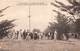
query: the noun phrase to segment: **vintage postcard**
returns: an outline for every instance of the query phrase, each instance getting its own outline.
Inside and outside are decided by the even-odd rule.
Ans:
[[[80,51],[80,0],[0,0],[0,51]]]

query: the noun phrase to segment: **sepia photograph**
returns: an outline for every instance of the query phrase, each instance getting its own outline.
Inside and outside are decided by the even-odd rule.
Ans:
[[[0,51],[80,51],[80,0],[0,0]]]

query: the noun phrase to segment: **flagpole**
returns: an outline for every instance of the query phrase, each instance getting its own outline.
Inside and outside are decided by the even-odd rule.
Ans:
[[[30,3],[30,0],[29,3],[25,2],[27,3],[23,2],[16,5],[28,5],[29,7],[28,6],[29,12],[28,18],[29,20],[28,29],[27,29],[30,33],[31,31],[31,6],[40,5],[41,7],[41,5],[45,6],[48,5],[43,2],[38,3],[34,3],[36,2]]]
[[[29,17],[28,15],[29,21],[29,32],[31,32],[31,19],[30,8],[30,4],[29,7]]]

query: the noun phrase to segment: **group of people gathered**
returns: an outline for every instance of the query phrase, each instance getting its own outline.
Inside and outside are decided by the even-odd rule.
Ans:
[[[9,37],[12,39],[19,39],[28,40],[32,40],[30,39],[34,40],[45,39],[53,39],[53,34],[49,33],[46,34],[42,32],[29,32],[25,30],[21,31],[23,30],[18,30],[20,31],[11,31],[13,32],[9,34]]]

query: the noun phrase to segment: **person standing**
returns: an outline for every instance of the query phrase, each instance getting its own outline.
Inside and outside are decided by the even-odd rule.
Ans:
[[[20,29],[18,37],[18,40],[21,40],[22,39],[21,34],[22,36],[22,29]]]

